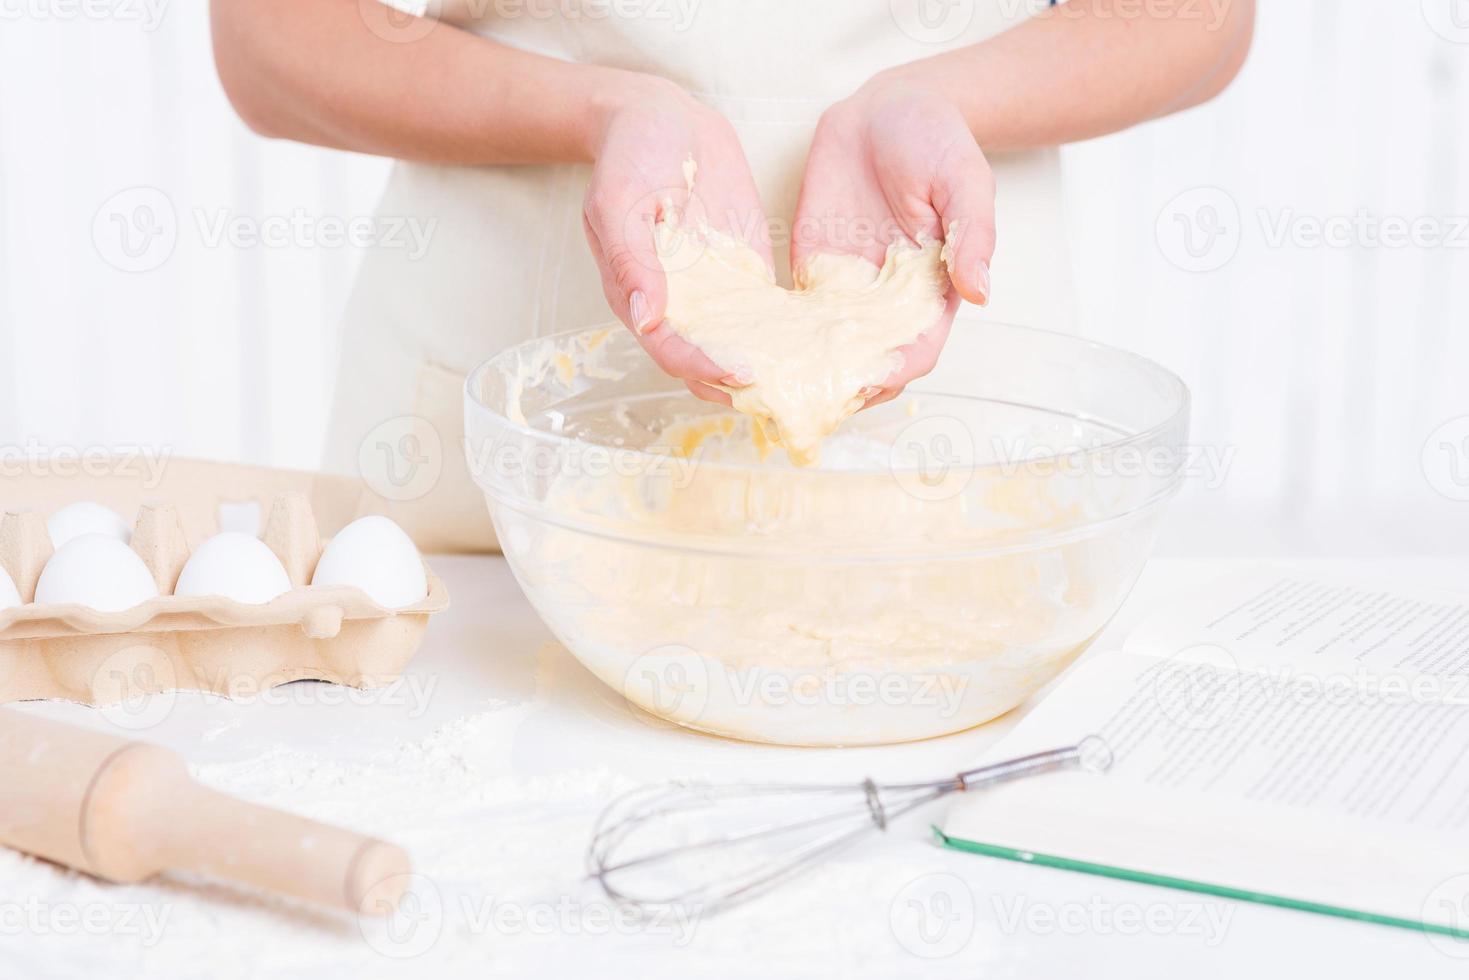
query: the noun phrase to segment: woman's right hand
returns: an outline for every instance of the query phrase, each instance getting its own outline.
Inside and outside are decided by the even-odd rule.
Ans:
[[[634,333],[647,353],[666,373],[681,380],[700,398],[728,403],[728,395],[710,385],[738,386],[740,381],[678,335],[664,319],[667,296],[666,278],[656,250],[654,227],[666,202],[704,218],[711,227],[746,242],[772,264],[769,239],[757,189],[735,131],[724,117],[666,81],[652,80],[632,97],[621,99],[609,112],[594,153],[595,162],[584,205],[584,226],[610,308]],[[691,156],[697,166],[695,201],[690,203],[684,165]]]

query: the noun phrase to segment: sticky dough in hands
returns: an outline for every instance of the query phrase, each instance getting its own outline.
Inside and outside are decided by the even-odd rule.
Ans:
[[[746,387],[726,388],[736,409],[755,418],[769,440],[783,444],[796,465],[813,466],[819,459],[820,441],[865,404],[864,390],[882,384],[902,363],[900,349],[937,324],[945,309],[949,282],[940,242],[891,244],[881,268],[859,256],[815,253],[796,270],[794,290],[781,288],[761,257],[743,243],[704,226],[687,227],[672,208],[665,208],[656,228],[659,256],[669,283],[666,318],[672,328],[722,368],[751,381]]]

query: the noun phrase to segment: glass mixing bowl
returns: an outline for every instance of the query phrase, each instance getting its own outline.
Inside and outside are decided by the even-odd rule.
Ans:
[[[557,637],[596,675],[652,715],[695,729],[743,739],[805,745],[860,745],[920,739],[981,724],[1015,707],[1072,661],[1116,612],[1147,559],[1164,504],[1182,482],[1189,396],[1180,378],[1142,357],[1068,336],[993,323],[956,325],[938,369],[891,403],[857,414],[825,445],[820,468],[796,469],[739,414],[695,399],[653,365],[625,329],[605,327],[538,338],[508,349],[475,370],[466,384],[466,447],[472,474],[483,490],[506,557],[530,601]]]

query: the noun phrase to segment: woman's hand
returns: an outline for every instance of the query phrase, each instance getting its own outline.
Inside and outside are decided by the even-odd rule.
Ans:
[[[983,306],[991,293],[989,266],[995,246],[993,174],[958,108],[940,95],[908,83],[878,79],[824,113],[812,143],[797,209],[791,253],[793,268],[814,252],[854,253],[881,265],[889,243],[904,239],[946,240],[950,248],[952,289],[944,316],[914,343],[902,349],[904,364],[867,398],[869,407],[897,396],[906,384],[930,372],[946,339],[960,297]]]
[[[772,263],[767,231],[756,186],[734,129],[725,118],[669,83],[650,80],[647,86],[610,111],[595,152],[594,172],[585,197],[584,224],[589,244],[600,272],[606,299],[617,316],[634,332],[643,348],[665,372],[682,380],[698,397],[728,403],[728,396],[710,385],[736,386],[740,381],[678,335],[664,319],[667,295],[666,278],[655,248],[654,227],[665,202],[707,221],[712,228],[743,240]],[[698,168],[693,202],[688,197],[685,164],[691,155]]]

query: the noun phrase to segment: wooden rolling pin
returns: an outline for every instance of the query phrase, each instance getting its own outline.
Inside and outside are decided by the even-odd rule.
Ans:
[[[181,757],[163,748],[0,709],[0,843],[116,882],[136,882],[168,869],[201,873],[364,914],[383,915],[395,908],[405,889],[410,867],[406,854],[395,845],[227,796],[193,782]]]

